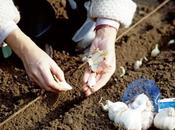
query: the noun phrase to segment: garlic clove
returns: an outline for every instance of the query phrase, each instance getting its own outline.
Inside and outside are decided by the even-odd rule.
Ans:
[[[168,44],[168,45],[175,44],[175,40],[173,39],[169,41]]]
[[[73,89],[72,88],[71,84],[70,86],[66,81],[59,81],[59,79],[55,76],[57,75],[53,75],[54,80],[56,81],[60,89],[64,90],[65,91]]]
[[[92,73],[89,77],[87,84],[90,88],[94,86],[96,83],[96,73]]]
[[[141,64],[142,66],[142,59],[143,61],[142,57],[141,59],[136,61],[134,65],[134,70],[136,70],[140,69]]]
[[[158,44],[156,44],[154,49],[152,50],[151,55],[152,57],[156,57],[160,52],[159,47],[158,49]]]
[[[71,87],[67,82],[58,82],[59,87],[63,88],[65,90],[71,90],[72,89],[72,85]]]
[[[146,61],[148,61],[147,57],[145,56],[142,58]]]
[[[122,66],[120,67],[121,71],[120,77],[123,77],[125,75],[126,71],[124,67]]]

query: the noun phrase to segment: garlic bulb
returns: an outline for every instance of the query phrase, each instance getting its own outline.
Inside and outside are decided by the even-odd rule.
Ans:
[[[158,49],[158,44],[156,44],[154,49],[152,50],[151,55],[152,57],[156,57],[160,52],[159,47]]]
[[[106,101],[106,105],[102,105],[103,110],[108,111],[108,115],[110,120],[113,121],[114,121],[115,116],[119,113],[120,113],[124,110],[128,109],[128,107],[125,103],[121,102],[115,102],[113,103],[112,101],[108,100]]]
[[[174,130],[175,128],[175,109],[173,108],[167,108],[162,110],[158,113],[157,113],[154,119],[154,126],[157,128],[164,130]]]
[[[147,129],[151,126],[153,122],[153,118],[154,114],[153,111],[153,107],[152,103],[149,99],[145,94],[141,94],[137,96],[134,101],[130,104],[129,103],[129,107],[141,112],[141,119],[142,129],[146,130]]]
[[[142,125],[141,122],[141,113],[138,111],[134,109],[130,108],[129,108],[125,110],[121,110],[120,112],[116,113],[116,115],[114,121],[115,125],[119,125],[117,124],[123,125],[125,129],[130,130],[141,130]]]
[[[87,84],[89,87],[93,87],[96,83],[96,73],[92,73],[89,77]]]
[[[113,121],[116,126],[118,125],[122,125],[124,127],[128,130],[141,130],[141,116],[140,112],[134,109],[128,108],[128,107],[125,103],[121,102],[114,102],[114,103],[108,100],[105,102],[107,102],[106,105],[103,105],[103,110],[104,110],[108,111],[108,115],[110,120]]]
[[[125,103],[121,102],[114,102],[114,103],[108,100],[106,101],[106,105],[103,105],[103,110],[108,111],[108,115],[111,121],[114,121],[114,123],[117,127],[117,125],[122,125],[125,129],[130,130],[145,130],[149,128],[152,124],[153,120],[153,106],[151,102],[148,97],[144,94],[140,94],[135,98],[133,102],[129,103],[128,106]]]

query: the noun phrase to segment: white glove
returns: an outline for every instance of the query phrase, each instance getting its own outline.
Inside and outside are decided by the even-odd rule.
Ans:
[[[20,19],[20,15],[12,0],[0,0],[0,47],[2,43],[11,32],[17,28],[16,22],[17,23],[18,23]]]

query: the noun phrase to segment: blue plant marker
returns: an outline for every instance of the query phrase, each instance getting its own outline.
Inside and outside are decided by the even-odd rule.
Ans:
[[[165,99],[159,100],[159,112],[161,109],[170,108],[175,108],[175,98],[167,98],[169,99]]]
[[[160,98],[160,90],[158,86],[157,85],[154,80],[142,79],[138,79],[136,80],[135,80],[129,84],[128,85],[126,90],[125,90],[123,95],[121,99],[123,102],[128,103],[134,100],[136,96],[137,96],[143,93],[147,95],[150,99],[152,102],[154,107],[154,111],[157,112],[158,112],[159,109],[158,102]]]

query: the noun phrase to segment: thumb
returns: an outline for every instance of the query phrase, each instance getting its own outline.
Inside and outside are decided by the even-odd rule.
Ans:
[[[57,64],[55,64],[51,66],[51,71],[54,76],[55,79],[56,77],[59,82],[61,81],[65,81],[64,73],[61,69]]]
[[[67,83],[65,79],[64,74],[63,72],[57,64],[54,64],[54,66],[52,66],[51,71],[53,75],[54,79],[56,82],[56,84],[55,84],[57,87],[58,88],[61,90],[66,91],[67,90],[71,90],[72,88],[72,86]]]

